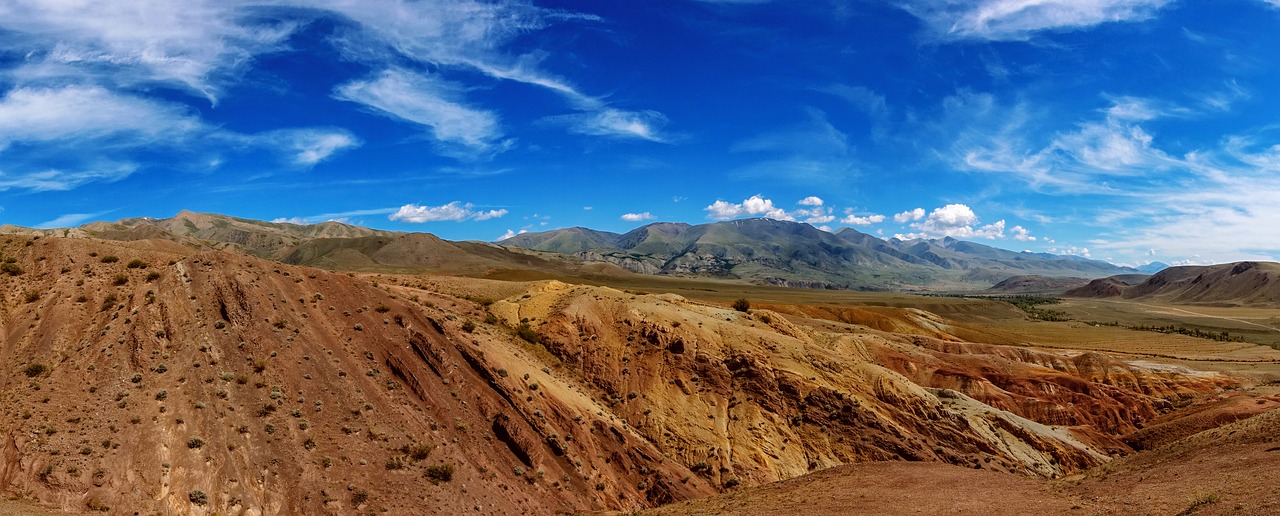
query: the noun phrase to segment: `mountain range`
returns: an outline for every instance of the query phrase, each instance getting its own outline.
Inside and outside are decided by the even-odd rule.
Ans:
[[[95,222],[75,228],[40,230],[10,226],[0,227],[0,233],[90,237],[125,241],[151,239],[169,240],[212,250],[228,250],[291,264],[345,270],[400,272],[431,271],[481,275],[500,270],[523,270],[554,274],[580,275],[584,273],[639,274],[713,278],[792,287],[894,291],[982,290],[1017,275],[1077,279],[1080,285],[1091,279],[1139,271],[1077,256],[1011,251],[952,238],[907,240],[878,238],[847,227],[831,233],[803,223],[757,218],[693,225],[682,223],[653,223],[622,234],[577,227],[518,235],[495,244],[472,241],[446,241],[428,233],[384,231],[334,222],[304,225],[258,221],[227,216],[183,211],[170,218],[129,218],[114,222]]]
[[[1168,268],[1148,277],[1120,276],[1096,279],[1084,286],[1068,291],[1067,296],[1099,298],[1116,297],[1128,299],[1186,304],[1229,306],[1280,307],[1280,263],[1249,261],[1206,266],[1181,266]]]
[[[572,228],[523,234],[498,242],[502,245],[572,255],[583,261],[607,262],[644,274],[710,276],[789,286],[878,290],[949,289],[984,288],[1014,276],[1035,275],[1056,278],[1090,278],[1139,272],[1130,268],[1076,256],[1011,251],[952,238],[903,240],[878,238],[847,227],[832,234],[807,224],[759,218],[694,225],[679,223],[655,223],[621,234],[581,228]]]

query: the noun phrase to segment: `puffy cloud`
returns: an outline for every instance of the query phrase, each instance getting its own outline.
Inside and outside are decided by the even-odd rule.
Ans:
[[[528,230],[522,229],[518,231],[519,232],[509,229],[503,234],[494,241],[499,242],[515,237],[520,234],[524,234],[528,232]]]
[[[806,206],[823,206],[824,202],[821,198],[814,196],[809,196],[805,198],[798,201],[798,204]]]
[[[509,212],[505,209],[476,211],[473,204],[456,201],[440,206],[421,206],[413,204],[407,204],[401,207],[395,212],[389,215],[390,220],[414,223],[421,223],[433,221],[451,221],[460,222],[468,220],[482,221],[502,217]]]
[[[1020,226],[1015,226],[1010,229],[1013,239],[1019,241],[1037,241],[1036,237],[1030,235],[1030,231]]]
[[[922,208],[915,208],[915,209],[896,214],[893,216],[894,222],[903,223],[920,220],[925,217],[926,211]]]
[[[1063,248],[1053,248],[1049,249],[1050,253],[1065,255],[1078,256],[1087,258],[1091,257],[1091,251],[1087,248],[1072,246],[1068,246]]]
[[[479,151],[489,150],[502,135],[497,116],[490,112],[471,108],[461,101],[462,87],[436,76],[419,74],[401,69],[388,69],[370,79],[353,81],[340,86],[334,91],[337,98],[366,105],[384,115],[431,128],[433,136],[441,142],[460,144]]]
[[[722,200],[718,200],[703,209],[708,212],[707,218],[714,220],[726,220],[746,216],[760,216],[777,220],[794,221],[793,217],[784,210],[774,205],[772,200],[764,198],[760,195],[755,195],[739,203],[730,203]]]
[[[950,204],[933,210],[923,221],[913,223],[909,225],[915,232],[895,235],[895,238],[903,239],[938,238],[945,237],[962,238],[1005,239],[1006,221],[1000,220],[991,224],[975,227],[980,220],[968,205],[960,204]],[[909,213],[914,216],[915,212],[907,212],[901,215]]]
[[[1039,31],[1080,29],[1108,22],[1137,21],[1148,19],[1171,0],[906,0],[901,4],[904,9],[923,20],[942,38],[957,39],[1022,40]]]
[[[651,220],[656,217],[650,213],[646,211],[641,213],[626,213],[619,218],[624,221],[635,222],[640,221]]]
[[[841,224],[857,226],[867,226],[882,222],[887,218],[883,215],[875,214],[867,216],[857,216],[853,214],[850,214],[840,219]]]

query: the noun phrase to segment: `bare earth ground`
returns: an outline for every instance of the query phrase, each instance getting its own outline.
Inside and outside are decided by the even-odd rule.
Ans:
[[[780,482],[661,507],[643,514],[664,515],[685,514],[820,515],[853,514],[907,515],[914,514],[972,514],[993,515],[1054,514],[1108,515],[1275,514],[1280,510],[1280,492],[1275,487],[1280,478],[1280,450],[1275,438],[1280,413],[1274,412],[1196,435],[1160,449],[1113,462],[1084,474],[1058,481],[1045,481],[936,463],[883,462],[841,466]]]
[[[61,514],[65,514],[60,511],[56,511],[38,506],[31,503],[19,500],[11,500],[0,498],[0,514],[8,516],[48,516]]]
[[[360,514],[558,513],[636,509],[729,491],[657,510],[662,513],[1107,514],[1274,513],[1280,469],[1273,436],[1280,435],[1277,393],[1205,369],[1252,373],[1253,384],[1276,376],[1280,352],[1267,347],[1072,323],[1033,322],[1006,302],[892,294],[801,290],[664,278],[606,288],[465,278],[332,273],[222,253],[196,253],[175,244],[13,239],[0,249],[28,272],[8,279],[0,298],[4,443],[0,441],[0,488],[46,505],[83,512],[97,498],[124,514]],[[1098,467],[1137,434],[1151,450]],[[6,514],[43,514],[12,500],[0,508]],[[738,296],[752,299],[751,312],[728,308]],[[450,478],[432,478],[431,468],[448,465]],[[194,504],[195,490],[208,491],[208,505]],[[409,451],[423,444],[425,459]]]

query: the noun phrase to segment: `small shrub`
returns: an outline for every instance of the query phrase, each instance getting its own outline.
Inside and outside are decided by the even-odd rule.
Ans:
[[[118,301],[117,296],[113,293],[107,295],[103,300],[101,307],[101,311],[106,311],[110,309],[115,306]]]
[[[24,373],[27,377],[32,378],[42,375],[49,371],[48,366],[42,363],[35,362],[27,365],[24,369]]]
[[[451,464],[441,464],[429,466],[426,471],[426,478],[434,484],[451,481],[454,473],[454,466]]]
[[[28,291],[24,293],[24,298],[26,303],[33,303],[39,300],[41,296],[39,291]]]
[[[156,393],[155,398],[158,401],[163,401],[167,399],[167,394],[168,396],[167,390],[162,389]]]
[[[7,274],[11,276],[17,276],[23,274],[23,269],[15,263],[7,262],[0,265],[0,273]]]
[[[750,308],[750,303],[747,299],[743,298],[739,298],[733,302],[732,307],[735,310],[741,312],[749,312]]]
[[[403,451],[414,461],[420,461],[426,459],[432,451],[434,447],[428,444],[422,443],[417,443],[410,445],[406,445]]]
[[[387,470],[399,470],[403,469],[406,465],[403,458],[399,456],[393,456],[387,460],[385,466]]]
[[[390,309],[390,308],[384,305],[378,305],[374,310],[378,313],[385,313],[391,310]]]
[[[160,278],[161,274],[155,271],[152,271],[147,274],[145,278],[145,282],[152,282]]]
[[[189,496],[188,497],[191,503],[201,506],[206,505],[208,501],[208,497],[207,494],[200,490],[196,489],[189,492]]]
[[[108,512],[111,510],[100,498],[95,497],[88,500],[86,504],[87,508],[93,511]]]
[[[198,449],[202,447],[206,443],[199,437],[193,437],[188,440],[187,445],[189,449]]]
[[[110,263],[115,263],[119,261],[119,257],[112,255],[107,255],[100,258],[100,262],[109,264]]]
[[[129,277],[125,274],[117,274],[113,279],[112,284],[118,286],[124,285],[128,283]]]
[[[533,330],[527,322],[521,322],[516,329],[516,334],[522,339],[530,343],[537,343],[538,339],[538,336],[535,330]]]
[[[127,264],[127,268],[132,269],[144,269],[148,267],[148,265],[146,262],[139,259],[134,259]]]
[[[369,498],[369,496],[367,492],[361,489],[355,489],[352,494],[352,504],[357,507],[367,502]]]
[[[492,325],[498,322],[497,316],[489,312],[484,319],[484,323]]]
[[[472,333],[475,329],[475,324],[469,319],[464,321],[460,328],[467,333]]]

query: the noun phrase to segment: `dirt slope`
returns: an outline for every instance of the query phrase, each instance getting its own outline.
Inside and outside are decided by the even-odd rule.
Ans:
[[[1198,433],[1164,446],[1109,463],[1072,478],[1056,481],[1047,481],[933,463],[870,463],[836,467],[781,482],[662,507],[642,514],[748,514],[752,515],[931,514],[1017,515],[1028,514],[1145,515],[1239,514],[1244,515],[1270,515],[1280,511],[1280,492],[1273,488],[1280,479],[1280,411],[1272,410],[1261,415]]]
[[[521,377],[488,366],[485,351],[493,349],[510,371],[538,371],[531,358],[519,351],[509,333],[485,327],[466,334],[459,326],[474,305],[451,298],[451,313],[392,296],[363,279],[223,253],[193,253],[171,242],[7,238],[0,245],[0,256],[13,259],[23,272],[3,277],[0,401],[0,490],[69,511],[105,506],[124,512],[183,514],[296,514],[373,512],[412,513],[550,513],[647,505],[635,471],[644,471],[673,501],[713,492],[705,483],[674,481],[687,474],[664,467],[660,454],[590,404],[551,400]]]
[[[0,236],[0,492],[71,512],[103,507],[142,514],[553,513],[647,508],[794,477],[845,463],[919,460],[1031,477],[1055,478],[1087,470],[1131,450],[1125,438],[1149,422],[1184,429],[1161,416],[1197,397],[1237,385],[1232,378],[1123,362],[1097,353],[1049,352],[963,341],[965,331],[926,309],[877,307],[860,313],[810,307],[742,312],[673,295],[651,295],[550,281],[521,284],[474,279],[340,274],[223,252],[200,251],[171,240],[116,241]]]

